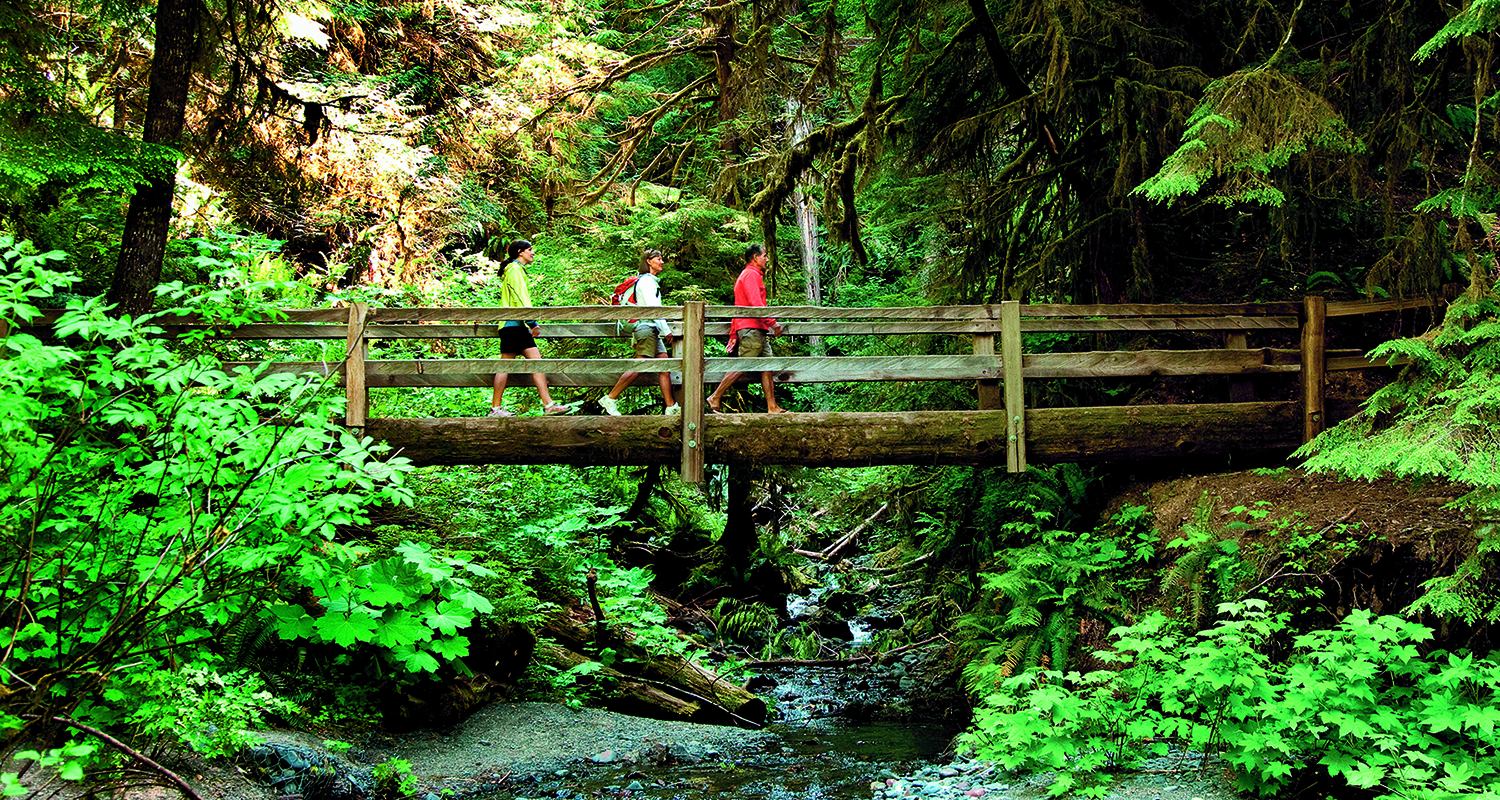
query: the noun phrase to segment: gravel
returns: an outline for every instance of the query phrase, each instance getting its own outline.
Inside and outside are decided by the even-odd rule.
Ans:
[[[263,732],[265,761],[251,774],[224,764],[175,764],[204,797],[216,800],[282,800],[287,797],[357,798],[371,796],[373,767],[397,758],[409,762],[418,800],[464,799],[499,800],[574,798],[693,798],[727,796],[805,800],[895,800],[899,798],[1043,800],[1052,777],[1006,773],[988,762],[959,759],[949,763],[892,765],[841,755],[831,739],[820,742],[834,751],[797,750],[797,740],[817,740],[816,730],[756,731],[649,719],[546,703],[510,703],[488,706],[453,728],[383,737],[341,755],[330,755],[319,737],[301,732]],[[1198,760],[1189,753],[1148,761],[1143,772],[1119,776],[1104,800],[1236,800],[1239,796],[1220,770],[1198,771]],[[116,795],[131,800],[169,800],[176,792],[140,789]],[[754,779],[744,784],[720,783],[718,779],[734,773]],[[293,773],[319,778],[315,785],[292,778]],[[323,764],[337,776],[331,783]]]
[[[1051,775],[1024,776],[999,771],[991,762],[958,760],[948,765],[933,765],[908,774],[879,776],[869,784],[870,796],[876,800],[894,800],[898,798],[926,798],[932,800],[965,800],[976,797],[987,797],[993,800],[1033,800],[1049,796],[1046,789],[1053,779]],[[1199,771],[1199,755],[1183,753],[1145,762],[1142,771],[1118,776],[1108,787],[1104,800],[1236,800],[1241,796],[1220,770]]]
[[[551,774],[591,765],[674,762],[692,764],[731,756],[776,739],[774,733],[627,716],[595,709],[576,709],[549,703],[508,703],[487,706],[450,731],[422,731],[362,754],[372,765],[392,757],[411,762],[412,772],[421,783],[451,789],[460,794],[466,789],[488,790],[511,774]]]

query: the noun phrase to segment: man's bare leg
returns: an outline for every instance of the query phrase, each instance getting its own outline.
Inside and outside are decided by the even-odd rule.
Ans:
[[[711,410],[717,414],[720,410],[720,405],[723,394],[729,386],[733,384],[744,372],[731,372],[726,375],[718,386],[714,391],[707,399],[707,403]]]
[[[785,413],[785,409],[782,409],[777,403],[774,391],[774,382],[772,373],[769,371],[764,371],[761,375],[763,388],[767,401],[767,413]]]

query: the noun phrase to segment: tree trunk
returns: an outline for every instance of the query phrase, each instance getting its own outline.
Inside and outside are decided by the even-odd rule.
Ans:
[[[687,700],[609,668],[603,668],[596,673],[617,682],[607,695],[606,706],[609,710],[630,715],[683,721],[704,722],[704,703]],[[542,645],[538,651],[538,659],[563,671],[593,660],[568,648],[557,645]]]
[[[155,17],[156,36],[143,138],[146,143],[176,147],[180,145],[185,122],[193,64],[198,55],[200,26],[204,11],[201,0],[160,0]],[[120,257],[107,300],[117,305],[116,313],[135,316],[149,312],[153,301],[152,291],[159,282],[171,218],[176,175],[174,166],[138,185],[127,214]]]
[[[803,189],[803,181],[799,178],[790,199],[800,234],[802,260],[805,279],[805,294],[809,306],[822,306],[817,229],[818,224],[816,211]],[[794,98],[788,101],[788,108],[792,116],[792,142],[794,147],[811,133],[811,122],[802,112],[802,104]],[[825,351],[821,337],[814,335],[807,338],[813,355],[823,355]]]
[[[757,539],[750,499],[750,490],[753,483],[752,467],[743,465],[733,465],[729,468],[728,483],[728,500],[725,527],[720,539],[720,544],[725,552],[726,568],[742,580],[748,578],[750,557],[757,547]]]

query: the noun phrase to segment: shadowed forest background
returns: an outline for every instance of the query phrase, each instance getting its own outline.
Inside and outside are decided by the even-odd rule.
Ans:
[[[6,796],[164,777],[140,757],[176,751],[233,760],[259,725],[293,722],[337,738],[455,719],[488,701],[522,698],[625,705],[632,666],[676,659],[743,685],[759,662],[834,658],[817,620],[788,620],[786,598],[815,592],[839,623],[884,595],[891,625],[867,643],[870,654],[922,646],[933,691],[889,714],[958,713],[962,746],[1013,769],[1060,769],[1058,791],[1090,791],[1158,745],[1178,744],[1221,755],[1244,789],[1266,795],[1358,790],[1372,797],[1494,796],[1500,789],[1494,648],[1500,471],[1500,308],[1496,294],[1499,3],[881,0],[617,2],[13,2],[0,9],[0,426],[5,476],[0,502],[0,789]],[[1229,303],[1363,297],[1430,298],[1443,312],[1383,319],[1345,344],[1408,363],[1360,387],[1367,411],[1314,440],[1293,461],[1206,486],[1152,483],[1225,464],[1060,466],[1016,476],[982,468],[716,469],[700,488],[657,468],[412,467],[337,424],[344,396],[332,383],[225,369],[223,361],[340,360],[339,342],[219,343],[165,326],[160,315],[190,313],[223,327],[274,318],[277,307],[500,305],[493,255],[516,237],[535,243],[530,289],[538,306],[601,304],[648,248],[665,253],[664,301],[728,303],[748,243],[768,245],[771,304],[866,307],[993,303]],[[973,408],[974,387],[936,382],[780,386],[777,397],[794,412]],[[1049,383],[1048,404],[1088,406],[1193,398],[1213,390],[1191,379],[1133,378]],[[372,417],[484,417],[488,390],[377,390]],[[939,338],[791,337],[776,346],[792,354],[884,355],[956,346]],[[495,342],[382,342],[389,358],[494,358]],[[542,342],[547,357],[617,355],[616,342]],[[1092,349],[1088,335],[1032,336],[1028,352]],[[1328,503],[1283,488],[1331,483],[1349,492]],[[599,391],[558,390],[573,407],[594,411]],[[623,395],[626,411],[657,413],[649,391]],[[764,408],[755,388],[729,399],[733,409]],[[510,390],[516,412],[537,411],[530,389]]]

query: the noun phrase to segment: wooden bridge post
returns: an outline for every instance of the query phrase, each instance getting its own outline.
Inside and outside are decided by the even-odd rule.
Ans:
[[[1228,389],[1229,395],[1228,400],[1232,403],[1253,402],[1255,398],[1255,391],[1253,382],[1248,377],[1230,377]],[[1248,350],[1248,331],[1231,331],[1226,333],[1226,349],[1239,350]]]
[[[977,383],[976,393],[977,408],[981,410],[994,410],[1002,407],[1000,384],[999,380],[980,379]],[[995,334],[990,333],[973,335],[973,355],[995,356]]]
[[[1022,352],[1020,317],[1020,303],[1016,301],[1002,301],[1001,306],[1001,351],[1003,375],[1004,406],[1007,420],[1007,471],[1011,473],[1026,472],[1026,441]]]
[[[682,406],[682,431],[681,480],[688,483],[701,483],[704,478],[705,455],[703,451],[705,348],[705,301],[688,301],[684,303],[682,349],[682,387],[679,401]]]
[[[1304,297],[1304,305],[1301,332],[1301,382],[1304,410],[1304,426],[1302,440],[1305,444],[1325,428],[1325,391],[1326,343],[1325,339],[1326,317],[1326,303],[1323,297]]]
[[[368,303],[354,302],[349,305],[348,325],[344,373],[346,393],[346,425],[350,427],[363,427],[366,423],[368,404],[368,392],[366,377],[367,342],[364,335],[369,308]]]

